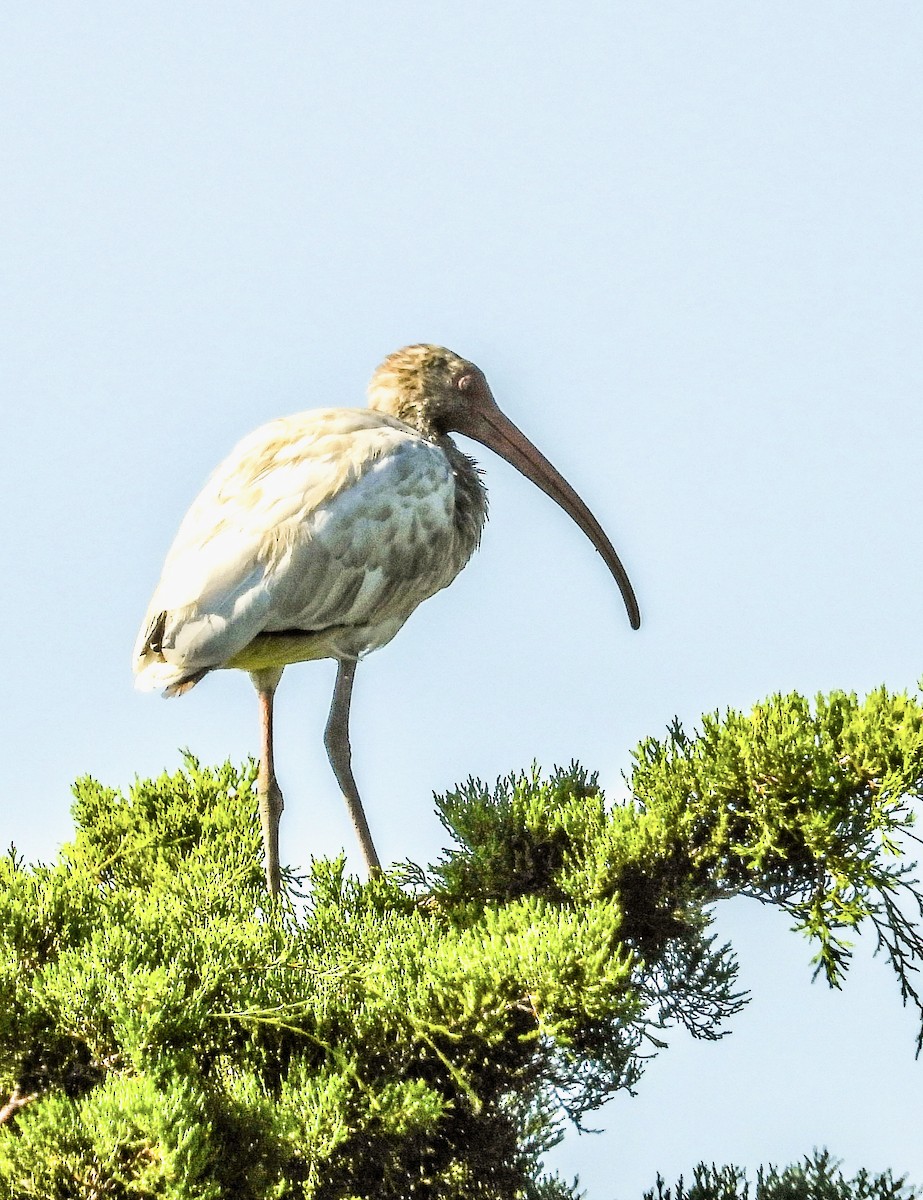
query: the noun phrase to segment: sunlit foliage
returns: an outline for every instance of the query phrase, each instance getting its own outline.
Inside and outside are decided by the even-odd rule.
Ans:
[[[88,778],[75,785],[76,836],[53,865],[27,866],[12,852],[0,862],[0,1186],[14,1200],[131,1198],[276,1200],[423,1197],[435,1200],[563,1200],[576,1194],[564,1181],[542,1175],[541,1158],[571,1120],[579,1122],[618,1090],[635,1088],[667,1025],[683,1024],[696,1037],[718,1038],[743,1003],[733,951],[708,933],[714,903],[741,893],[781,907],[815,946],[818,971],[837,987],[847,976],[850,934],[868,924],[896,974],[904,1000],[920,1007],[915,975],[923,948],[917,924],[922,894],[901,851],[923,783],[923,714],[916,700],[879,691],[863,701],[838,693],[809,704],[799,696],[775,697],[746,714],[711,715],[691,737],[678,728],[637,748],[626,803],[608,803],[596,778],[575,765],[546,777],[536,770],[486,787],[475,780],[437,801],[452,846],[426,871],[409,863],[366,885],[345,875],[343,860],[314,862],[308,881],[288,877],[291,902],[269,903],[260,862],[252,767],[207,769],[189,755],[182,772],[137,784],[126,798]],[[663,1200],[730,1196],[743,1177],[726,1167],[688,1187],[658,1192]],[[842,1197],[899,1196],[894,1192],[849,1187]]]

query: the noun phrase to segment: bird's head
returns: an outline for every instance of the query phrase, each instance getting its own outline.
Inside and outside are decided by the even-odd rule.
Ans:
[[[483,374],[476,366],[444,347],[422,344],[408,346],[389,355],[374,373],[368,388],[369,407],[396,417],[428,436],[441,436],[453,431],[461,432],[457,419],[464,421],[464,414],[491,395]]]
[[[560,505],[591,540],[604,559],[619,586],[633,629],[640,626],[640,612],[629,578],[606,534],[576,492],[532,443],[499,409],[481,369],[444,347],[424,344],[408,346],[389,355],[374,373],[368,388],[369,407],[403,421],[434,441],[455,431],[472,438],[500,455]]]

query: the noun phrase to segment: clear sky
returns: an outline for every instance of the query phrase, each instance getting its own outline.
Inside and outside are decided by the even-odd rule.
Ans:
[[[421,607],[395,641],[360,665],[352,714],[356,772],[382,856],[431,861],[444,844],[430,796],[467,777],[581,759],[616,793],[633,744],[669,723],[783,690],[911,688],[923,672],[919,480],[923,433],[923,7],[902,2],[450,3],[62,3],[7,3],[0,14],[0,365],[2,485],[5,800],[0,835],[31,857],[50,856],[69,835],[69,782],[87,771],[116,787],[178,764],[181,745],[212,762],[257,752],[256,699],[244,675],[220,673],[177,702],[131,691],[129,650],[170,539],[205,476],[243,433],[274,416],[315,406],[363,404],[366,378],[386,353],[410,341],[441,341],[482,366],[501,405],[576,486],[612,536],[637,588],[645,625],[633,634],[604,564],[562,512],[504,463],[483,450],[492,516],[481,552],[451,588]],[[861,952],[845,994],[810,985],[809,950],[776,914],[739,901],[720,916],[719,932],[734,939],[753,1002],[718,1046],[675,1035],[632,1097],[621,1095],[597,1116],[602,1137],[570,1136],[552,1161],[597,1200],[633,1200],[660,1170],[671,1177],[698,1161],[788,1161],[824,1143],[850,1167],[897,1168],[923,1184],[923,1063],[913,1062],[914,1025],[884,964]],[[334,667],[324,662],[289,670],[277,694],[277,763],[285,795],[284,860],[356,848],[321,744]]]

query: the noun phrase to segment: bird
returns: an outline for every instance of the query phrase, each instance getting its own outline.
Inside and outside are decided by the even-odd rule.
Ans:
[[[259,697],[260,745],[257,792],[268,892],[274,899],[280,895],[279,825],[284,803],[274,766],[273,703],[285,667],[322,658],[337,661],[336,679],[324,737],[329,760],[348,809],[370,877],[382,870],[352,770],[349,717],[357,661],[390,641],[419,604],[453,582],[478,547],[487,517],[487,493],[477,463],[460,449],[449,434],[461,434],[496,452],[559,504],[595,546],[618,585],[633,629],[640,628],[640,611],[629,577],[602,527],[572,487],[500,409],[480,368],[443,346],[416,343],[390,354],[372,375],[365,408],[323,408],[273,420],[243,438],[212,474],[179,526],[132,651],[135,685],[145,691],[161,689],[166,697],[181,696],[214,670],[232,668],[248,672]]]

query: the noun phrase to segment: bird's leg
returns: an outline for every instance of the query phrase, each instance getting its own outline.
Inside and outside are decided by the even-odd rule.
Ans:
[[[275,691],[282,674],[282,670],[266,670],[250,673],[258,692],[261,730],[261,749],[257,784],[258,804],[264,848],[267,885],[271,897],[278,897],[281,887],[279,856],[279,824],[284,805],[282,794],[275,777],[273,751],[273,704]]]
[[[352,690],[357,660],[338,659],[338,669],[334,692],[325,733],[325,744],[330,762],[342,792],[371,877],[381,873],[381,865],[373,843],[361,800],[352,772],[349,736],[349,714]]]

